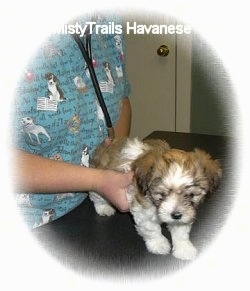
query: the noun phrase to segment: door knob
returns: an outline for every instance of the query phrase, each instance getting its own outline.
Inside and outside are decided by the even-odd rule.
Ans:
[[[165,57],[169,54],[169,47],[166,45],[161,45],[157,50],[157,54],[160,56]]]

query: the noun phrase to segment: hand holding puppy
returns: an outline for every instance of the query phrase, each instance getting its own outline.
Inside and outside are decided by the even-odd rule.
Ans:
[[[114,206],[120,211],[125,212],[129,210],[129,205],[126,196],[126,190],[132,182],[133,178],[133,172],[123,173],[111,170],[100,170],[92,188],[94,192],[100,193],[102,197],[106,199]]]

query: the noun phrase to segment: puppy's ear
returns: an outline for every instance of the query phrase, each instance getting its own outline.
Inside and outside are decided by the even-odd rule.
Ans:
[[[144,155],[133,162],[132,167],[133,172],[134,170],[134,177],[136,181],[139,192],[145,196],[147,195],[147,191],[149,190],[150,182],[152,179],[155,165],[157,160],[155,154],[151,152],[150,152],[145,155]]]
[[[204,174],[208,180],[209,186],[208,192],[214,192],[217,188],[219,184],[219,182],[222,176],[222,171],[220,163],[218,160],[213,160],[209,154],[199,149],[195,149],[193,153],[198,162],[200,167],[202,167]]]
[[[50,73],[47,73],[46,72],[45,77],[48,81],[50,75],[52,74]]]

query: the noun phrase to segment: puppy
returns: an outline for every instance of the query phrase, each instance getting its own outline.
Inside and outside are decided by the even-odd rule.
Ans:
[[[197,149],[191,152],[175,149],[171,149],[167,143],[161,140],[147,140],[143,142],[135,138],[133,139],[116,140],[109,146],[101,146],[95,151],[92,161],[93,166],[97,168],[117,170],[123,172],[134,171],[134,179],[132,184],[127,191],[127,195],[130,211],[133,216],[137,232],[144,240],[148,251],[155,254],[160,254],[164,255],[170,253],[171,249],[171,245],[165,236],[163,236],[161,229],[161,224],[166,223],[171,234],[172,242],[172,252],[175,257],[184,260],[189,260],[194,259],[197,253],[196,249],[190,241],[189,236],[192,224],[194,221],[197,209],[199,205],[204,199],[208,192],[215,192],[222,174],[221,166],[217,160],[212,160],[210,155],[201,150]],[[99,215],[112,215],[115,211],[113,207],[105,200],[97,194],[92,192],[89,197],[94,203],[95,209]]]
[[[50,100],[59,101],[57,102],[62,101],[66,100],[66,99],[59,85],[59,81],[55,75],[51,73],[47,73],[45,76],[46,80],[47,78],[48,91],[48,95]]]
[[[107,62],[103,62],[104,69],[107,77],[108,82],[112,85],[115,86],[114,78],[113,78],[110,66],[111,65]]]
[[[46,136],[49,142],[51,139],[45,128],[43,126],[37,125],[34,122],[33,118],[29,117],[25,117],[23,118],[22,119],[23,131],[29,136],[30,142],[34,142],[32,138],[32,134],[35,135],[37,144],[41,144],[41,142],[39,138],[39,134],[42,134]]]
[[[87,87],[85,83],[82,78],[83,77],[77,76],[73,79],[73,80],[77,89],[79,93],[83,93],[87,91]]]

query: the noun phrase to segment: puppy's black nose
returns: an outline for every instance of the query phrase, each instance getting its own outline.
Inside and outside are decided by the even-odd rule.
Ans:
[[[173,212],[171,215],[172,218],[176,220],[177,220],[181,219],[182,215],[180,212]]]

